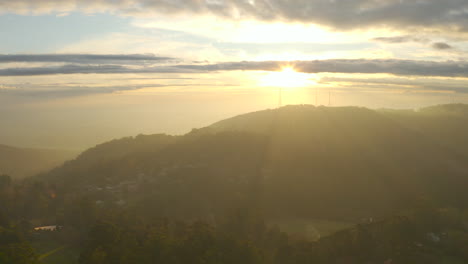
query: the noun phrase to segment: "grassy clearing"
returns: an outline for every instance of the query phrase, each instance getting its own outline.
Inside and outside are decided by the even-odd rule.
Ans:
[[[42,259],[41,260],[43,264],[77,264],[78,262],[79,252],[77,249],[69,247],[63,247],[58,249],[61,249],[47,256]]]
[[[31,243],[36,252],[39,256],[41,256],[59,247],[64,246],[52,239],[39,239],[41,240],[36,240]]]
[[[64,249],[65,247],[66,249],[66,246],[63,246],[56,248],[39,256],[39,260],[43,260],[43,259],[47,258],[47,257],[57,253],[58,252]]]
[[[64,245],[58,242],[53,239],[41,239],[33,242],[32,244],[36,251],[40,255],[39,260],[44,264],[74,264],[78,263],[79,252],[78,249]]]

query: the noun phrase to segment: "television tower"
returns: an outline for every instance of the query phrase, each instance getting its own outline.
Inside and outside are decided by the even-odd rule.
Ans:
[[[282,88],[280,85],[279,90],[279,96],[278,103],[278,107],[279,109],[282,105]]]
[[[315,106],[318,106],[318,87],[316,87],[315,92]]]

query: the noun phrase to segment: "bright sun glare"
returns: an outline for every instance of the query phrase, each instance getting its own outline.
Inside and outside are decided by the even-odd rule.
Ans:
[[[303,87],[316,84],[315,79],[315,75],[313,74],[301,73],[296,71],[291,67],[284,67],[281,71],[277,72],[270,72],[265,75],[261,78],[260,82],[262,86],[283,87],[287,87],[291,88],[298,87]]]

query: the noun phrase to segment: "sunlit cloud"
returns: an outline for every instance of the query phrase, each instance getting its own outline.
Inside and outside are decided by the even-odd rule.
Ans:
[[[282,21],[274,22],[268,22],[253,20],[228,20],[211,15],[195,16],[196,17],[162,15],[154,18],[135,18],[131,24],[136,27],[150,29],[163,29],[189,33],[194,35],[201,36],[222,42],[241,43],[309,43],[328,43],[332,42],[343,43],[361,42],[363,37],[371,37],[377,34],[381,34],[385,32],[380,30],[379,32],[367,31],[358,32],[361,34],[348,34],[344,32],[334,32],[313,24],[294,23]]]
[[[288,66],[284,66],[281,71],[273,72],[268,72],[261,76],[259,83],[260,86],[289,88],[302,87],[312,86],[317,84],[316,75],[314,74],[309,74],[298,72],[292,67]]]
[[[307,73],[320,73],[324,72],[337,73],[387,73],[395,75],[412,76],[437,76],[460,77],[468,77],[468,62],[464,61],[448,61],[442,62],[390,59],[377,59],[373,60],[369,59],[332,59],[328,60],[300,61],[292,62],[292,64],[297,71]],[[216,71],[237,70],[258,70],[277,71],[283,67],[281,66],[291,64],[291,62],[271,61],[255,62],[243,61],[245,62],[237,62],[202,65],[178,65],[177,68],[182,68],[196,70]]]
[[[318,83],[320,85],[329,85],[336,88],[338,87],[345,88],[370,88],[380,90],[407,92],[432,92],[455,93],[461,93],[465,94],[468,93],[468,87],[467,89],[468,78],[454,78],[432,77],[421,77],[417,78],[411,77],[397,77],[389,75],[374,76],[370,75],[344,75],[336,74],[332,76],[321,76]]]
[[[398,28],[405,27],[409,29],[416,27],[424,28],[431,27],[445,28],[460,31],[467,31],[468,27],[466,20],[468,6],[467,2],[456,0],[438,1],[440,0],[410,1],[390,0],[384,1],[372,0],[368,1],[356,0],[345,1],[311,0],[288,1],[276,0],[234,1],[230,0],[220,1],[199,1],[195,0],[179,1],[146,0],[122,1],[103,0],[99,1],[85,0],[77,2],[70,0],[8,0],[0,2],[0,9],[4,12],[31,13],[48,13],[53,12],[62,13],[77,10],[85,12],[111,12],[133,16],[143,16],[153,14],[190,14],[203,15],[208,14],[227,19],[236,20],[254,19],[264,21],[285,21],[318,24],[337,29],[350,30],[357,28],[386,27]]]
[[[59,66],[0,68],[0,76],[24,76],[45,75],[68,74],[137,74],[160,73],[181,73],[188,74],[208,72],[235,71],[280,71],[287,65],[291,65],[297,72],[312,73],[321,73],[325,72],[336,73],[368,73],[372,74],[385,73],[401,76],[434,76],[457,77],[468,77],[468,62],[464,61],[434,61],[412,60],[384,59],[331,59],[327,60],[293,61],[250,61],[228,62],[209,64],[202,64],[198,63],[190,64],[171,64],[159,66],[148,66],[143,63],[141,65],[125,64],[125,62],[120,64],[106,64],[102,65],[98,64],[67,64]]]
[[[168,57],[160,57],[150,54],[0,54],[0,63],[20,63],[43,62],[58,62],[69,63],[92,64],[109,64],[113,63],[140,64],[150,64],[173,61],[175,59]]]

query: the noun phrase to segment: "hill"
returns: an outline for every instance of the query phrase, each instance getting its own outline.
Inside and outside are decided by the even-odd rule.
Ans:
[[[386,216],[429,200],[441,206],[468,206],[468,160],[460,145],[466,144],[458,135],[459,131],[453,122],[448,125],[435,122],[453,114],[450,106],[448,111],[431,110],[407,111],[372,110],[354,107],[333,108],[308,106],[288,106],[279,109],[262,111],[234,117],[178,137],[163,135],[142,136],[117,140],[98,146],[81,154],[77,159],[41,177],[64,188],[64,195],[81,195],[107,206],[125,206],[139,213],[185,219],[212,218],[233,207],[248,206],[264,213],[270,220],[286,216],[313,219],[329,219],[357,221],[362,218]],[[466,114],[457,110],[456,119],[467,126]],[[443,140],[439,140],[436,128],[446,134]]]
[[[421,197],[432,197],[439,201],[443,200],[457,203],[455,196],[450,199],[451,194],[463,192],[456,185],[467,187],[467,174],[465,141],[461,136],[460,128],[468,129],[466,106],[461,105],[456,107],[440,106],[407,113],[384,111],[375,111],[363,108],[349,107],[334,108],[307,106],[290,106],[279,109],[263,111],[239,116],[219,122],[203,130],[204,133],[217,133],[221,131],[238,131],[260,133],[269,136],[268,152],[270,164],[264,167],[268,168],[270,181],[275,181],[278,188],[268,200],[274,200],[276,205],[284,203],[283,208],[291,208],[298,204],[288,199],[293,195],[297,196],[295,200],[305,203],[298,206],[304,208],[311,205],[311,201],[315,201],[317,207],[323,206],[322,211],[327,211],[333,207],[339,215],[345,212],[374,214],[382,209],[385,211]],[[452,122],[438,123],[453,117]],[[443,131],[443,137],[436,131]]]
[[[55,167],[60,165],[67,160],[72,159],[78,154],[74,151],[43,149],[36,149],[20,148],[3,145],[0,145],[0,173],[7,174],[15,178],[23,178],[28,176],[32,176],[38,173],[45,172]]]
[[[402,111],[388,110],[379,110],[382,114],[392,119],[402,125],[425,135],[432,141],[443,145],[468,157],[468,142],[465,138],[468,133],[468,105],[462,104],[452,104],[450,105],[441,105],[424,108],[417,111],[413,110]]]

